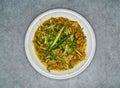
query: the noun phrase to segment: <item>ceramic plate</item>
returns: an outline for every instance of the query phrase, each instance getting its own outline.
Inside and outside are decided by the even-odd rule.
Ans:
[[[29,61],[33,67],[35,69],[40,73],[45,76],[50,78],[57,79],[67,79],[75,76],[79,74],[86,69],[91,62],[95,52],[96,43],[95,38],[95,36],[92,28],[88,21],[82,16],[79,14],[73,11],[66,9],[52,9],[54,10],[50,10],[45,12],[41,14],[36,18],[33,21],[30,25],[26,34],[25,41],[25,49],[27,57]],[[34,51],[34,47],[32,42],[33,40],[34,34],[38,26],[44,22],[46,20],[52,17],[64,17],[78,22],[81,26],[82,27],[85,34],[87,38],[87,42],[86,55],[86,60],[81,63],[75,67],[73,69],[61,72],[52,71],[50,72],[47,71],[45,66],[42,65],[38,59]]]

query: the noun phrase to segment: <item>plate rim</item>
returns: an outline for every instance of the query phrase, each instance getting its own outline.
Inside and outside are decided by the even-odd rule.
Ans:
[[[29,26],[26,33],[25,38],[24,45],[25,43],[25,52],[28,60],[34,69],[40,73],[41,74],[49,78],[56,79],[66,79],[74,77],[83,72],[90,64],[95,54],[96,46],[96,41],[95,34],[92,27],[88,21],[89,20],[87,20],[80,14],[75,11],[68,9],[59,8],[57,9],[53,9],[46,11],[41,14],[40,14],[34,19],[33,20]],[[49,14],[55,12],[58,11],[68,12],[72,14],[81,18],[83,18],[80,20],[84,20],[86,25],[87,25],[87,28],[88,26],[90,30],[90,34],[93,34],[91,35],[92,41],[92,42],[94,45],[94,46],[91,52],[89,57],[89,61],[84,62],[86,63],[80,68],[82,69],[79,69],[73,74],[65,76],[58,76],[52,75],[43,71],[40,69],[38,67],[31,59],[31,58],[28,48],[28,41],[27,43],[28,40],[32,25],[34,25],[36,22],[40,17],[41,16],[45,16],[43,15]]]

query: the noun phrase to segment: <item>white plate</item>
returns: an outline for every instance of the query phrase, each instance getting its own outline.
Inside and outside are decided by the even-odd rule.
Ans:
[[[47,77],[55,79],[67,79],[75,76],[79,74],[88,67],[88,66],[91,62],[95,52],[96,42],[94,33],[92,28],[88,22],[84,17],[77,13],[73,11],[65,9],[54,9],[43,13],[44,14],[40,14],[30,25],[26,34],[25,41],[25,49],[28,59],[31,64],[38,72]],[[33,43],[32,42],[34,35],[35,32],[37,27],[43,22],[49,18],[51,17],[65,17],[72,20],[76,21],[84,28],[83,30],[85,34],[87,37],[87,41],[86,58],[87,60],[83,62],[77,66],[72,69],[68,71],[61,72],[57,72],[53,71],[49,72],[45,69],[47,68],[41,64],[36,55],[34,51]]]

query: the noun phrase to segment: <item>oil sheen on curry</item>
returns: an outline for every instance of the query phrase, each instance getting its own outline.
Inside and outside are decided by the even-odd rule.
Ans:
[[[83,27],[82,29],[80,25],[79,25],[77,21],[73,21],[67,18],[61,17],[52,17],[42,23],[36,30],[33,40],[33,44],[34,46],[35,52],[40,62],[45,66],[48,71],[52,70],[57,71],[63,71],[68,70],[73,68],[78,64],[85,60],[86,58],[86,37],[83,31]]]

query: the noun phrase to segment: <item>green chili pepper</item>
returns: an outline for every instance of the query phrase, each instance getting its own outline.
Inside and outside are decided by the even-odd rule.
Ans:
[[[54,49],[61,45],[61,44],[69,38],[71,34],[68,34],[68,35],[61,39],[59,42],[49,49],[49,52]]]
[[[59,38],[63,30],[66,29],[67,26],[63,26],[58,33],[55,39],[52,44],[49,48],[48,51],[50,51],[54,45],[55,45]]]

